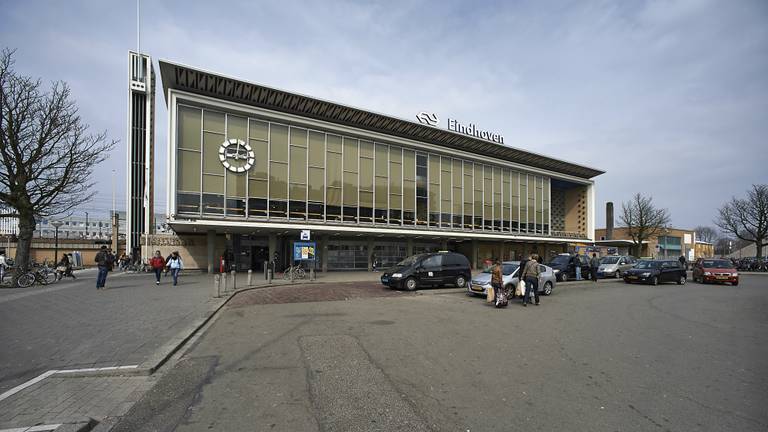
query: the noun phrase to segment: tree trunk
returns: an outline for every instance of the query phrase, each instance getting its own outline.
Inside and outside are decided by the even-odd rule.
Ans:
[[[762,254],[762,249],[767,244],[763,242],[764,238],[758,238],[760,239],[755,239],[756,252],[756,256],[757,260],[758,260],[762,259],[763,255]]]
[[[17,246],[15,259],[16,271],[15,278],[28,270],[30,266],[30,252],[32,239],[36,224],[34,216],[31,212],[25,211],[19,211],[19,230]]]

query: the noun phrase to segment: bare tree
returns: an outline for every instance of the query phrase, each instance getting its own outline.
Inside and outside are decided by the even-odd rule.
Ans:
[[[709,243],[714,243],[718,238],[718,232],[714,228],[707,226],[698,226],[694,228],[694,230],[696,236],[696,240],[698,240]]]
[[[752,185],[752,189],[748,191],[746,199],[738,199],[734,197],[727,203],[719,209],[718,217],[714,222],[721,230],[730,235],[747,242],[755,244],[757,258],[762,258],[762,248],[768,245],[768,185]]]
[[[622,203],[622,212],[620,219],[623,225],[627,228],[627,232],[634,244],[634,255],[640,256],[643,242],[651,238],[658,236],[670,222],[670,216],[667,209],[660,209],[655,207],[652,202],[652,198],[643,196],[637,192],[630,201]]]
[[[91,176],[95,166],[107,157],[116,142],[106,140],[106,133],[88,134],[88,126],[82,120],[66,83],[54,82],[49,90],[42,89],[41,80],[17,74],[14,69],[13,51],[5,49],[0,53],[0,201],[8,211],[0,215],[17,217],[19,221],[18,245],[15,260],[18,266],[17,275],[28,268],[31,242],[37,218],[66,214],[75,207],[89,200],[93,196]]]

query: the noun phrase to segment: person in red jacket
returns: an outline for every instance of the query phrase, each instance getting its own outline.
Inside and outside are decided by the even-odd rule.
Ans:
[[[165,260],[158,249],[155,254],[150,261],[150,264],[155,274],[156,278],[156,285],[159,285],[160,283],[161,274],[165,266]]]

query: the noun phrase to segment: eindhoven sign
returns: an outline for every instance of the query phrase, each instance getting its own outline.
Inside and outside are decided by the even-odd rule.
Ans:
[[[448,118],[448,130],[501,144],[504,144],[504,139],[502,135],[497,133],[493,133],[485,130],[478,129],[475,124],[471,123],[465,125],[454,119]],[[416,117],[420,123],[431,126],[437,126],[439,123],[439,117],[434,113],[420,112]]]

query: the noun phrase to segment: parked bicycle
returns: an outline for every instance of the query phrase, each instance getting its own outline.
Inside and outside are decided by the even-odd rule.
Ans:
[[[47,285],[57,281],[56,271],[47,267],[42,267],[27,272],[19,276],[16,280],[16,284],[18,287],[25,288],[33,286],[34,284]]]
[[[294,266],[290,266],[284,271],[283,275],[283,279],[285,280],[300,279],[304,279],[306,276],[306,270],[302,267],[301,263]]]

